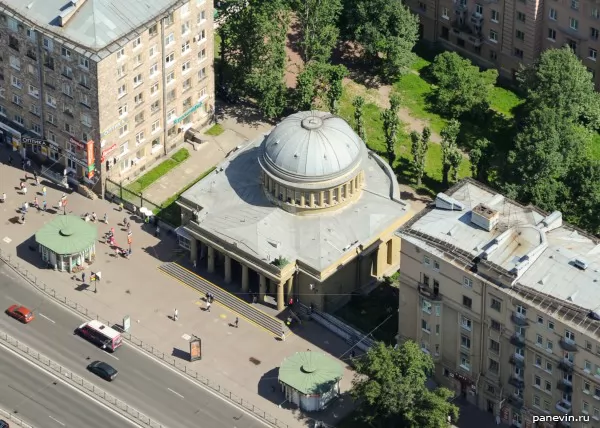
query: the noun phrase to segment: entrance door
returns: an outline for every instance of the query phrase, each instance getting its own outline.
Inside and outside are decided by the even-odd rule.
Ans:
[[[494,403],[493,401],[488,399],[487,402],[487,412],[494,414]]]

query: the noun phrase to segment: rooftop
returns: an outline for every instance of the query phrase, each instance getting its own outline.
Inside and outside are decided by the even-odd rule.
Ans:
[[[283,361],[279,369],[279,381],[289,386],[305,395],[322,394],[329,392],[334,385],[342,378],[343,369],[340,363],[322,353],[314,352],[298,352]]]
[[[100,51],[162,13],[178,2],[177,0],[129,0],[125,1],[113,0],[76,0],[83,3],[63,27],[59,25],[60,21],[59,15],[73,4],[68,0],[0,0],[0,5],[13,11],[31,21],[38,27],[95,52]]]
[[[262,137],[236,153],[212,173],[183,194],[180,203],[201,209],[197,226],[191,226],[209,233],[255,258],[269,262],[281,256],[290,261],[300,260],[320,272],[341,258],[343,254],[361,244],[369,244],[384,230],[391,227],[408,213],[409,206],[399,200],[399,191],[390,178],[391,172],[381,166],[386,164],[373,153],[362,152],[362,165],[365,177],[365,187],[359,198],[354,202],[333,212],[326,212],[315,215],[294,215],[272,204],[263,192],[260,180],[260,167],[258,159]]]
[[[442,258],[459,260],[463,267],[477,264],[495,270],[502,283],[519,290],[520,294],[531,292],[531,297],[549,295],[563,302],[560,306],[577,308],[596,312],[600,307],[600,246],[595,238],[562,222],[562,216],[558,211],[549,215],[534,207],[525,207],[470,179],[465,179],[444,194],[438,195],[437,201],[401,228],[400,234],[404,240],[426,248]]]
[[[35,235],[36,242],[41,245],[60,255],[67,255],[80,253],[88,249],[93,246],[97,238],[97,227],[77,216],[69,215],[58,215],[51,221],[45,224]]]

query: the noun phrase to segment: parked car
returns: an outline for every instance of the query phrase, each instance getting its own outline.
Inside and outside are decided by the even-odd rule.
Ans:
[[[111,381],[115,379],[118,373],[118,371],[110,365],[104,362],[100,361],[94,361],[87,366],[87,369],[91,372],[104,379],[108,381]]]
[[[0,428],[8,428],[11,426],[8,424],[9,423],[3,420],[0,420]]]
[[[27,324],[35,319],[33,312],[27,308],[23,306],[17,305],[16,304],[9,307],[6,311],[7,314],[12,317],[23,323]],[[2,428],[1,424],[0,428]]]

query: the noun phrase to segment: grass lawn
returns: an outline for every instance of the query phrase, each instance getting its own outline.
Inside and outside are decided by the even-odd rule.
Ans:
[[[217,123],[215,124],[205,132],[206,135],[215,136],[221,135],[225,130],[221,124]]]
[[[402,101],[402,105],[409,109],[413,117],[428,121],[432,130],[439,134],[443,127],[446,125],[447,121],[437,114],[431,111],[431,107],[428,98],[432,95],[433,89],[431,85],[417,74],[413,73],[409,73],[401,77],[398,82],[394,84],[394,89],[396,93],[400,95]]]
[[[183,148],[179,150],[168,159],[164,161],[140,177],[135,181],[126,186],[126,189],[130,191],[138,194],[148,187],[164,175],[189,158],[190,155],[187,149]]]

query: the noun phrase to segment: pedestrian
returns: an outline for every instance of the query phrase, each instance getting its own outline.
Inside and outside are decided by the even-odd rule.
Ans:
[[[240,318],[236,317],[234,325],[235,325],[235,328],[238,328],[239,320],[239,319]]]
[[[207,301],[206,306],[206,312],[210,312],[211,302],[209,301]]]
[[[29,158],[26,162],[27,166],[27,168],[31,168],[31,161]]]
[[[97,221],[97,216],[95,212],[92,212],[91,218],[92,216],[92,221],[95,222]]]
[[[25,186],[25,185],[24,181],[21,181],[20,184],[20,190],[23,190]]]
[[[25,224],[25,214],[23,213],[21,217],[21,223],[24,224]]]
[[[38,198],[36,195],[34,198],[34,206],[39,209],[39,203]]]
[[[45,198],[47,193],[47,189],[45,185],[42,190],[43,197]]]
[[[197,264],[197,262],[195,258],[193,261],[193,269],[196,270]]]
[[[173,316],[174,321],[177,321],[178,319],[178,311],[175,307],[174,314],[174,318]]]
[[[122,201],[121,201],[119,205],[120,211],[122,212],[124,208],[124,205]]]
[[[47,203],[44,199],[43,204],[43,211],[46,211],[47,205]]]
[[[3,193],[2,195],[2,199],[1,201],[2,203],[6,202],[6,193]]]
[[[160,236],[160,227],[161,226],[157,225],[155,233],[155,236],[158,237]]]
[[[83,283],[85,283],[85,272],[82,272],[81,277],[82,284]]]
[[[23,187],[22,193],[24,194],[22,195],[26,195],[27,193],[27,189],[28,191],[27,187]]]
[[[12,166],[13,160],[13,159],[11,155],[9,155],[8,158],[8,164]]]
[[[37,173],[38,172],[34,171],[34,179],[36,183],[37,185],[38,183],[38,178]]]
[[[108,220],[107,213],[105,213],[103,218],[103,222],[106,224],[108,224]]]

